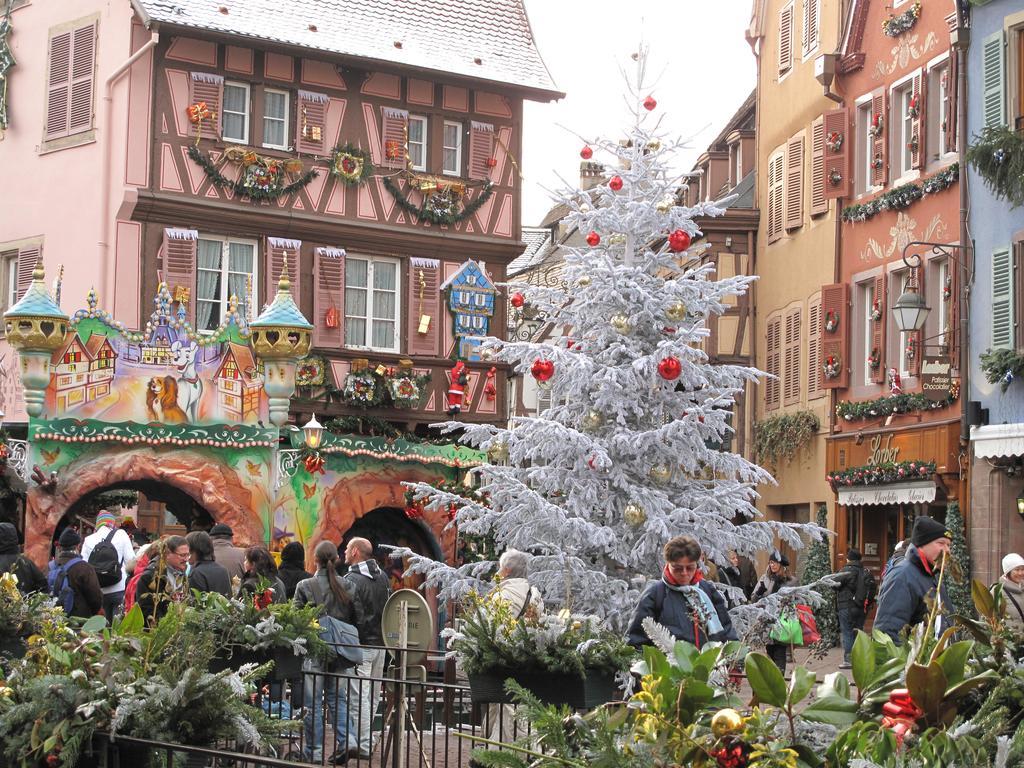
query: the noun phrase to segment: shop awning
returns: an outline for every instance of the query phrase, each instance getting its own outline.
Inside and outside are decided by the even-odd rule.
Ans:
[[[974,446],[975,456],[979,458],[990,458],[1019,456],[1024,455],[1024,422],[1014,424],[1006,424],[979,426],[971,427],[970,439]]]
[[[863,486],[843,488],[838,488],[838,504],[846,506],[869,505],[884,505],[906,503],[927,503],[933,501],[936,496],[936,486],[933,481],[921,482],[901,483],[876,486]]]

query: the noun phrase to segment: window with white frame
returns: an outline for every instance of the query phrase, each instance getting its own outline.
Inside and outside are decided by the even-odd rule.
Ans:
[[[856,190],[856,194],[865,194],[871,190],[873,148],[873,137],[870,132],[872,117],[872,104],[869,97],[865,102],[857,105],[856,112],[856,134],[858,150],[854,153]]]
[[[894,177],[898,178],[914,171],[912,143],[914,119],[911,115],[911,104],[913,97],[913,80],[910,79],[892,89],[890,99],[890,121],[891,125],[889,154],[891,166],[894,172]]]
[[[862,329],[861,334],[863,341],[863,352],[860,356],[863,373],[861,382],[866,385],[872,385],[874,373],[867,359],[871,349],[874,327],[874,321],[871,317],[875,298],[874,279],[859,284]]]
[[[937,314],[936,332],[938,336],[938,343],[948,346],[951,340],[946,337],[950,324],[950,302],[951,278],[948,260],[942,260],[935,265],[935,273],[938,279],[934,281],[936,288],[935,305],[941,309]]]
[[[427,171],[427,132],[428,122],[427,118],[422,116],[410,115],[408,119],[408,150],[410,163],[412,170]]]
[[[462,123],[445,120],[443,124],[443,144],[442,173],[448,175],[460,175],[462,166]]]
[[[289,94],[283,91],[267,89],[264,93],[263,124],[263,147],[283,149],[288,149],[288,129]]]
[[[743,177],[742,168],[743,170],[742,159],[742,142],[737,142],[734,146],[734,177],[733,186],[739,183]]]
[[[929,68],[927,79],[927,111],[925,115],[926,147],[930,160],[935,160],[941,158],[945,152],[947,130],[946,118],[950,94],[949,71],[949,62],[946,60]]]
[[[235,296],[240,302],[246,299],[250,285],[258,285],[257,273],[256,244],[252,241],[202,236],[198,239],[195,307],[196,315],[196,328],[200,331],[215,331],[227,310],[230,297]]]
[[[898,367],[901,378],[907,378],[911,375],[910,366],[911,361],[907,349],[913,338],[913,332],[900,332],[893,322],[892,341],[889,348],[889,367]],[[903,269],[899,271],[895,271],[890,273],[887,289],[891,297],[898,297],[909,291],[912,275],[912,270]]]
[[[224,86],[221,122],[222,135],[225,141],[230,141],[244,144],[248,144],[249,128],[250,85],[244,83],[230,82],[225,82]]]
[[[399,263],[396,259],[374,258],[359,258],[350,254],[346,257],[345,270],[345,346],[363,347],[381,351],[399,351],[399,336],[397,331],[399,320]]]

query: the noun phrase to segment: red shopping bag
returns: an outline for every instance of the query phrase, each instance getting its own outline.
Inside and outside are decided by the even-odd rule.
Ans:
[[[817,643],[821,639],[811,607],[806,605],[796,605],[796,614],[801,626],[805,646],[811,645]]]

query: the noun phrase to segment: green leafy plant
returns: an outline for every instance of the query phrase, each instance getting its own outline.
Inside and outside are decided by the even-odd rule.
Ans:
[[[978,173],[992,192],[1009,201],[1014,208],[1024,204],[1024,137],[1017,131],[1005,126],[990,126],[983,128],[967,151],[967,161]]]
[[[1024,356],[1014,350],[1006,349],[993,349],[989,348],[979,356],[982,369],[987,381],[992,384],[999,384],[1001,392],[1005,392],[1016,377],[1024,374]]]
[[[754,450],[759,461],[775,463],[781,460],[788,462],[794,458],[801,447],[814,438],[821,426],[818,418],[812,411],[799,411],[772,417],[754,424],[753,433]]]

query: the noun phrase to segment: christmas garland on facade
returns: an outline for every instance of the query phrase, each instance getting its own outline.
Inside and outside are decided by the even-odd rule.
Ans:
[[[1024,204],[1024,137],[1019,132],[1001,126],[983,128],[976,142],[969,147],[966,154],[967,161],[979,174],[993,193],[1009,201],[1014,208]]]
[[[858,222],[865,221],[882,212],[904,210],[918,200],[926,196],[946,190],[957,182],[959,174],[959,163],[954,163],[920,183],[909,183],[893,189],[864,204],[855,204],[844,207],[842,211],[842,219],[847,222]]]
[[[913,461],[904,461],[900,462],[884,462],[880,464],[855,467],[825,475],[826,479],[834,491],[840,487],[882,485],[926,479],[936,472],[936,465],[934,461],[929,462]]]
[[[884,34],[889,37],[897,37],[909,31],[915,25],[921,14],[922,7],[920,2],[915,2],[910,9],[903,13],[898,15],[890,14],[882,23],[882,29]]]
[[[374,168],[370,153],[350,143],[344,145],[337,147],[332,151],[330,167],[331,173],[347,185],[358,185],[367,179],[373,174]]]
[[[980,354],[980,362],[987,381],[992,384],[1000,384],[1001,392],[1005,392],[1016,377],[1024,374],[1024,356],[1011,349],[990,349]]]
[[[482,188],[480,194],[472,201],[464,205],[457,212],[451,205],[445,209],[438,209],[431,206],[431,201],[435,196],[423,192],[423,202],[419,205],[413,204],[390,177],[382,177],[384,185],[390,194],[394,197],[400,208],[412,216],[419,222],[426,222],[438,225],[451,225],[468,219],[493,195],[494,185],[488,181]]]
[[[233,180],[223,175],[213,161],[192,145],[187,148],[189,157],[203,169],[210,182],[216,187],[231,190],[240,198],[247,198],[253,202],[272,201],[290,194],[306,186],[319,174],[317,170],[311,168],[289,184],[284,183],[287,174],[297,175],[296,162],[301,170],[301,162],[296,159],[283,161],[259,156],[247,150],[238,157],[244,168],[239,180]],[[225,157],[229,156],[226,150]]]
[[[837,416],[847,421],[874,419],[895,414],[901,414],[932,410],[942,408],[956,401],[959,395],[959,380],[953,380],[951,387],[950,397],[941,401],[931,401],[923,393],[906,393],[888,396],[869,401],[858,402],[844,401],[837,404],[836,409]]]

